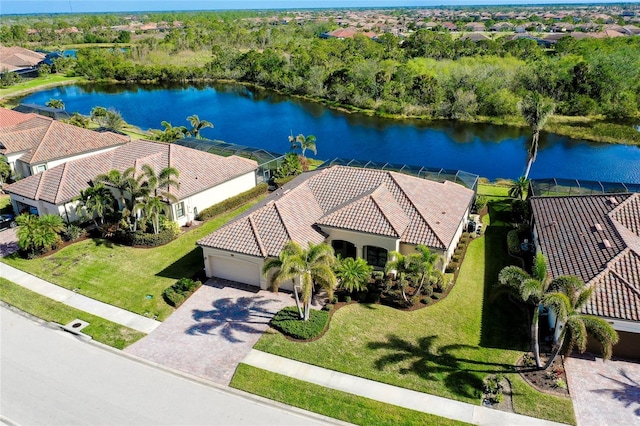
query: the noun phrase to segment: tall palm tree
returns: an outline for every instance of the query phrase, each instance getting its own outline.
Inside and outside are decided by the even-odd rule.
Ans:
[[[336,274],[340,288],[351,293],[355,291],[361,291],[366,289],[373,269],[364,259],[347,257],[343,259],[338,259],[338,263],[336,269]]]
[[[60,99],[56,99],[52,98],[44,104],[47,105],[45,106],[52,108],[60,110],[64,110],[65,109],[65,105],[63,101]]]
[[[521,176],[510,188],[508,194],[511,198],[524,199],[524,196],[528,189],[529,181],[525,176]]]
[[[542,254],[538,253],[535,259],[532,274],[529,274],[521,268],[516,266],[507,266],[500,271],[498,278],[499,283],[509,287],[523,302],[533,304],[534,308],[533,316],[531,326],[531,345],[535,358],[537,367],[541,369],[542,365],[540,358],[539,341],[539,317],[540,311],[543,305],[543,298],[548,289],[550,284],[547,277],[546,260]]]
[[[411,255],[410,261],[415,265],[414,268],[415,272],[420,275],[420,283],[418,288],[414,294],[419,295],[426,281],[440,281],[444,280],[444,274],[435,268],[435,266],[441,256],[430,250],[426,245],[421,244],[416,247],[417,253]]]
[[[189,134],[198,139],[201,139],[200,132],[201,130],[208,127],[213,129],[214,125],[210,121],[204,120],[199,119],[198,115],[194,115],[187,117],[187,119],[191,125],[191,130],[189,130]]]
[[[164,167],[158,174],[153,167],[147,164],[142,166],[143,174],[146,180],[143,184],[152,196],[161,196],[171,203],[177,201],[177,197],[171,193],[171,188],[177,189],[181,188],[178,179],[180,175],[179,171],[174,167]]]
[[[545,296],[544,303],[555,311],[558,321],[565,324],[558,339],[557,350],[547,363],[546,368],[552,365],[558,353],[562,351],[569,354],[576,345],[582,354],[586,349],[588,335],[593,336],[602,346],[603,357],[606,361],[611,358],[612,348],[618,341],[618,334],[609,323],[603,319],[594,316],[581,314],[580,310],[587,302],[591,298],[594,288],[585,288],[585,284],[578,277],[564,277],[551,284],[550,288],[554,291]]]
[[[187,132],[186,126],[177,126],[175,127],[170,123],[166,121],[162,121],[161,124],[164,128],[164,130],[152,130],[155,134],[155,139],[159,141],[166,142],[172,142],[178,139],[184,138],[184,137]]]
[[[299,278],[300,282],[301,299],[303,307],[303,320],[308,321],[310,312],[310,305],[314,289],[317,286],[325,289],[331,299],[336,285],[336,276],[332,269],[335,263],[335,257],[332,248],[326,244],[317,244],[309,243],[307,248],[302,247],[294,241],[290,241],[282,248],[285,254],[279,267],[279,272],[275,273],[272,281],[275,287],[290,279]],[[270,268],[265,269],[269,263],[266,263],[263,272],[268,273]]]
[[[279,285],[287,279],[285,278],[281,279],[281,275],[285,274],[283,267],[285,264],[286,259],[295,249],[296,253],[301,253],[301,247],[299,246],[293,246],[287,250],[282,250],[277,258],[272,257],[265,260],[262,270],[263,275],[267,276],[270,271],[272,274],[270,281],[270,287],[273,292],[278,293]],[[296,276],[294,276],[290,278],[291,280],[292,286],[294,293],[296,305],[300,318],[304,318],[304,313],[301,306],[298,286],[296,286],[295,281]]]
[[[141,210],[144,216],[145,217],[151,220],[152,225],[154,234],[158,234],[160,230],[160,225],[159,221],[160,217],[160,214],[168,212],[169,206],[168,204],[164,202],[162,197],[158,196],[151,196],[146,198],[141,204],[142,209]]]
[[[302,157],[305,157],[305,153],[307,149],[311,150],[315,154],[317,154],[316,137],[313,135],[304,136],[303,134],[299,134],[294,139],[292,135],[289,136],[289,140],[292,146],[292,149],[299,148],[301,149],[301,153]]]
[[[527,163],[524,177],[528,178],[531,167],[537,156],[539,137],[540,132],[555,110],[554,102],[549,99],[536,92],[531,92],[525,96],[519,105],[520,112],[525,120],[532,130],[532,140],[528,150]]]
[[[389,254],[389,258],[385,266],[385,273],[395,271],[397,276],[397,283],[399,283],[403,298],[407,303],[409,301],[406,292],[406,276],[416,272],[416,265],[411,256],[409,255],[404,255],[397,251],[391,251]]]
[[[106,173],[98,175],[93,181],[105,184],[118,190],[120,195],[119,202],[123,219],[125,220],[129,227],[132,227],[134,232],[137,228],[137,219],[135,206],[141,198],[145,197],[149,192],[148,188],[144,185],[144,175],[135,176],[135,169],[131,167],[121,172],[117,169],[113,169]]]
[[[114,207],[113,207],[115,200],[110,190],[101,183],[99,183],[80,192],[80,195],[74,199],[79,202],[79,206],[84,207],[86,211],[87,215],[91,217],[97,227],[98,225],[96,218],[97,216],[100,220],[100,224],[104,224],[104,216],[109,213],[114,211]]]

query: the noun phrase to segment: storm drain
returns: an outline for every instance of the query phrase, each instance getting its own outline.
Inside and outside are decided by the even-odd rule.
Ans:
[[[85,321],[78,319],[76,319],[61,327],[65,330],[75,334],[80,334],[81,330],[89,326],[89,323]]]

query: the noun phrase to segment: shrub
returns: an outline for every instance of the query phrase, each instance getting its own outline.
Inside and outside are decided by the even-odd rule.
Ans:
[[[486,205],[488,200],[486,196],[481,195],[477,195],[474,201],[473,208],[474,211],[478,212],[482,210]]]
[[[508,249],[510,253],[514,255],[518,255],[521,254],[521,248],[520,241],[517,230],[510,230],[507,235],[507,239]]]
[[[310,317],[308,321],[304,321],[299,318],[298,309],[294,306],[290,306],[279,311],[271,320],[271,326],[286,335],[296,339],[305,340],[311,339],[317,337],[323,332],[327,325],[329,320],[329,315],[328,311],[324,311],[310,310]]]
[[[268,184],[262,183],[251,189],[212,206],[205,209],[198,213],[197,220],[207,220],[226,212],[234,209],[259,196],[267,193],[268,189]]]
[[[170,305],[176,307],[180,306],[193,292],[203,284],[199,281],[194,281],[188,278],[182,278],[163,291],[163,296],[166,302]]]
[[[452,256],[452,262],[458,263],[460,260],[460,255],[458,254],[454,254],[456,255]]]
[[[323,310],[330,312],[334,308],[334,304],[328,303],[324,305]]]
[[[353,300],[352,299],[350,295],[345,295],[344,297],[344,301],[345,303],[349,303]]]
[[[68,224],[63,232],[63,236],[66,241],[74,241],[80,238],[84,235],[85,231],[81,228],[78,226],[74,224]]]
[[[172,227],[161,231],[157,234],[153,234],[140,231],[133,232],[121,230],[116,233],[114,239],[126,245],[154,247],[166,244],[173,240],[177,235],[176,229]]]
[[[381,295],[382,294],[378,291],[367,292],[367,300],[365,300],[369,303],[376,304],[380,302]]]
[[[425,305],[429,305],[430,304],[432,300],[431,301],[431,297],[424,297],[421,299],[421,303]]]
[[[452,262],[449,262],[444,272],[451,273],[455,272],[458,268],[458,262],[454,261],[450,261]]]
[[[425,285],[422,290],[422,294],[429,297],[433,294],[433,287],[428,285]]]

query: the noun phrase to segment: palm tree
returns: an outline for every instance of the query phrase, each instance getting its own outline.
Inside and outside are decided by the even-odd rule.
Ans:
[[[270,258],[266,259],[263,265],[262,272],[264,276],[267,276],[269,272],[273,272],[270,281],[270,287],[273,292],[278,293],[279,285],[287,279],[285,278],[281,279],[279,275],[284,274],[283,266],[288,255],[289,255],[294,251],[302,248],[298,245],[287,250],[283,249],[277,258]],[[295,283],[296,276],[290,277],[294,293],[296,305],[300,318],[304,318],[304,313],[301,306],[298,288]]]
[[[510,188],[508,194],[510,197],[524,200],[524,196],[528,189],[529,181],[525,176],[521,176]]]
[[[283,282],[291,279],[300,278],[300,285],[301,299],[303,307],[303,315],[301,319],[307,321],[309,317],[311,299],[315,285],[323,288],[328,292],[330,300],[333,296],[333,290],[336,285],[336,277],[332,268],[336,262],[332,247],[326,244],[317,244],[309,243],[306,249],[293,241],[289,241],[283,248],[284,254],[279,262],[274,262],[271,267],[275,267],[279,263],[278,270],[272,279],[275,289]],[[263,273],[268,273],[271,269],[268,261],[263,268]]]
[[[119,112],[113,109],[109,109],[106,113],[102,120],[102,125],[106,128],[114,130],[119,131],[123,129],[126,123]]]
[[[160,229],[159,219],[162,212],[166,214],[169,208],[169,205],[163,201],[162,197],[158,196],[151,196],[146,198],[140,205],[142,207],[141,210],[144,216],[145,217],[151,220],[152,225],[154,234],[158,234]]]
[[[529,274],[521,268],[516,266],[507,266],[500,271],[498,278],[499,283],[509,287],[524,303],[530,303],[534,305],[534,309],[531,327],[531,345],[535,358],[537,367],[541,368],[539,344],[539,317],[540,311],[543,305],[542,300],[549,287],[549,282],[547,278],[546,259],[542,254],[538,253],[535,260],[532,275]]]
[[[206,120],[200,120],[198,115],[193,115],[186,118],[191,123],[191,129],[188,133],[199,140],[201,138],[200,133],[201,130],[208,127],[213,128],[214,124]]]
[[[143,184],[151,195],[162,197],[170,202],[177,202],[177,197],[171,193],[171,188],[180,189],[180,184],[178,180],[180,173],[175,167],[166,167],[160,170],[160,172],[156,174],[155,169],[151,166],[146,164],[142,166],[143,174],[146,180]]]
[[[174,127],[170,123],[166,121],[162,121],[161,124],[164,128],[164,130],[154,130],[156,140],[166,142],[172,142],[178,139],[184,138],[187,131],[186,127],[182,126],[178,126]]]
[[[338,259],[338,264],[336,268],[336,276],[337,276],[340,288],[350,293],[357,291],[362,291],[366,289],[373,269],[363,258],[352,258],[348,257],[343,259]]]
[[[316,141],[316,137],[313,135],[304,136],[303,134],[299,134],[294,139],[292,135],[289,136],[289,140],[293,149],[300,147],[302,157],[305,157],[305,153],[307,149],[311,150],[315,154],[317,154]]]
[[[51,98],[50,100],[45,103],[46,106],[52,108],[60,110],[64,110],[65,109],[65,105],[63,101],[59,99],[55,99]]]
[[[390,257],[385,266],[385,274],[395,270],[397,277],[397,283],[398,283],[402,293],[403,299],[407,302],[409,301],[406,292],[406,275],[415,273],[416,269],[415,268],[416,266],[410,255],[406,256],[397,251],[392,251],[388,253]]]
[[[568,354],[577,346],[581,354],[586,350],[588,334],[592,336],[601,344],[604,360],[610,359],[612,354],[612,348],[618,341],[618,334],[609,323],[603,319],[594,316],[581,314],[580,310],[587,302],[591,298],[594,288],[585,288],[584,282],[576,277],[565,277],[555,280],[549,287],[554,291],[545,296],[544,303],[556,313],[558,321],[565,324],[558,339],[559,343],[554,354],[547,363],[546,368],[552,365],[558,353],[564,350]]]
[[[135,169],[131,167],[121,172],[117,169],[113,169],[106,173],[98,175],[93,181],[105,184],[118,190],[120,195],[120,200],[119,202],[123,218],[130,227],[133,225],[133,231],[137,230],[137,217],[135,213],[135,206],[139,199],[146,196],[149,192],[147,187],[143,185],[144,181],[144,175],[135,176]],[[128,193],[130,198],[126,197]]]
[[[419,295],[424,285],[425,281],[444,281],[444,275],[441,271],[434,268],[440,257],[437,253],[431,251],[427,246],[421,244],[416,247],[417,253],[410,255],[410,260],[414,265],[414,271],[420,275],[420,283],[418,288],[414,294]]]
[[[20,248],[33,254],[47,250],[57,245],[61,239],[59,233],[65,228],[61,216],[47,214],[49,215],[38,216],[30,214],[23,214],[16,217],[16,222],[19,226],[17,233],[18,241]]]
[[[96,217],[100,218],[100,223],[104,224],[104,216],[109,213],[114,211],[114,207],[113,207],[115,200],[110,190],[103,183],[99,183],[80,192],[80,195],[74,199],[79,202],[79,206],[84,207],[87,214],[89,216],[93,219],[95,225],[98,226],[96,219]]]
[[[523,117],[532,130],[532,140],[528,149],[527,164],[524,177],[528,178],[531,166],[536,159],[538,148],[539,135],[546,122],[553,113],[555,108],[554,102],[536,92],[531,92],[519,103],[519,108]]]

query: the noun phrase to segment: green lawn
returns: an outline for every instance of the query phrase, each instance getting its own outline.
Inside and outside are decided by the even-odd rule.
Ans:
[[[376,401],[366,398],[312,384],[263,370],[244,364],[240,364],[235,373],[230,386],[240,389],[277,401],[344,421],[360,425],[392,426],[399,425],[465,425],[466,423],[456,421],[408,409]]]
[[[13,210],[11,206],[10,200],[10,196],[8,195],[0,195],[0,212],[3,213],[13,213]]]
[[[510,187],[505,185],[501,185],[488,183],[478,183],[478,187],[477,191],[478,195],[486,196],[491,198],[508,197],[510,196],[508,194]]]
[[[89,239],[70,245],[50,256],[29,260],[12,255],[1,260],[15,267],[68,289],[77,289],[78,293],[146,316],[156,316],[160,320],[166,319],[174,310],[162,299],[162,291],[171,285],[179,278],[192,276],[203,268],[202,249],[194,245],[196,241],[232,219],[254,204],[250,203],[238,209],[204,223],[201,227],[190,231],[165,246],[153,248],[135,248],[118,245],[102,239]]]
[[[31,291],[12,282],[0,277],[0,300],[5,302],[23,311],[50,322],[54,322],[64,325],[76,319],[85,321],[91,324],[81,331],[97,341],[119,349],[123,349],[146,335],[145,334],[68,306]]]
[[[7,98],[19,96],[33,91],[65,84],[73,84],[84,80],[80,77],[67,77],[63,75],[56,74],[52,74],[45,77],[40,77],[27,80],[9,87],[0,89],[0,100],[6,100]]]
[[[334,314],[328,332],[315,342],[301,343],[290,341],[280,334],[264,334],[256,345],[257,349],[338,371],[424,392],[475,404],[480,404],[482,379],[492,373],[503,373],[514,383],[514,405],[518,413],[575,424],[571,400],[538,392],[527,386],[517,374],[512,373],[512,367],[522,352],[528,349],[528,320],[526,313],[503,297],[491,298],[491,289],[498,272],[506,263],[506,233],[509,228],[497,221],[486,230],[485,236],[474,240],[469,247],[456,284],[446,299],[429,307],[411,312],[402,312],[385,306],[353,304],[339,310]]]

